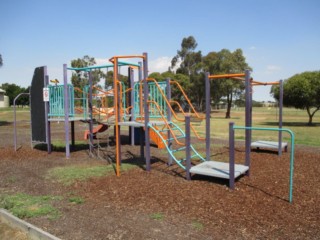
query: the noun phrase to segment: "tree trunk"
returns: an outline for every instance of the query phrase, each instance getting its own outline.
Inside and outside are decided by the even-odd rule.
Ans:
[[[225,118],[231,118],[231,112],[232,98],[233,97],[231,92],[230,96],[228,93],[227,98],[227,109]]]
[[[308,125],[310,126],[314,124],[312,123],[314,114],[319,110],[320,110],[320,107],[316,108],[311,114],[311,111],[309,107],[305,108],[307,109],[307,111],[309,118]]]
[[[310,127],[312,124],[312,119],[313,119],[312,115],[309,115],[309,119],[308,124]]]

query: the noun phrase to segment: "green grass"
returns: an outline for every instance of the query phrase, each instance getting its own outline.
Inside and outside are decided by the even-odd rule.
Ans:
[[[297,144],[313,146],[320,146],[320,138],[318,137],[320,134],[320,122],[319,118],[320,112],[316,113],[313,119],[314,126],[308,126],[308,116],[306,111],[292,108],[283,108],[283,128],[287,128],[293,131],[295,135],[295,143]],[[236,110],[232,109],[230,119],[224,119],[226,109],[211,113],[211,118],[210,122],[211,126],[210,133],[211,131],[211,137],[215,138],[228,139],[229,129],[229,122],[233,122],[239,126],[245,126],[245,113],[243,107],[242,109]],[[253,108],[252,113],[253,118],[252,122],[253,127],[278,128],[278,108],[272,108],[262,107],[260,108]],[[278,141],[278,133],[271,131],[252,131],[252,140],[263,140]],[[235,130],[235,138],[240,140],[245,139],[245,134],[244,130]],[[200,127],[196,127],[198,132],[203,137],[205,133],[205,123],[203,122]],[[288,133],[283,133],[284,140],[289,141],[290,138]],[[183,129],[185,128],[184,123],[177,123]]]
[[[195,220],[193,221],[192,222],[192,227],[197,230],[199,231],[203,230],[204,226],[202,223],[196,220]]]
[[[295,139],[297,144],[313,146],[320,146],[320,138],[318,137],[320,134],[320,112],[317,112],[313,118],[314,126],[307,126],[308,120],[308,116],[306,111],[293,108],[283,108],[283,127],[292,130],[295,134]],[[245,125],[245,115],[244,108],[240,108],[238,109],[232,109],[231,114],[231,119],[225,119],[225,110],[216,111],[211,113],[211,136],[214,138],[228,139],[228,134],[229,122],[235,122],[236,125],[243,126]],[[278,127],[278,108],[256,107],[252,111],[253,120],[252,121],[254,127]],[[263,131],[253,131],[252,140],[268,140],[277,141],[277,132]],[[0,125],[8,123],[13,121],[13,108],[7,108],[5,109],[1,109],[0,114]],[[30,122],[30,111],[25,107],[24,109],[17,109],[17,121],[25,120]],[[200,126],[195,126],[201,136],[203,137],[205,133],[205,121],[202,121]],[[235,135],[237,139],[244,139],[244,130],[236,130]],[[179,123],[179,125],[183,130],[185,126],[183,123]],[[283,137],[287,139],[288,134],[284,132]],[[60,143],[57,143],[57,147],[59,147]],[[178,114],[180,118],[183,115]],[[60,147],[64,147],[63,143]]]
[[[164,214],[162,213],[154,213],[150,215],[150,218],[154,220],[163,220],[164,218]]]
[[[47,173],[47,177],[55,180],[62,184],[67,186],[72,184],[76,182],[77,181],[84,181],[90,178],[96,178],[109,175],[114,174],[114,170],[113,165],[98,165],[94,166],[86,165],[74,165],[70,166],[62,167],[57,167],[52,169]],[[129,164],[122,164],[121,167],[121,171],[126,171],[131,169],[135,167],[135,165]]]
[[[78,196],[74,196],[69,198],[69,202],[75,204],[80,204],[84,203],[84,199],[82,197]]]
[[[50,204],[55,200],[61,200],[61,197],[45,196],[35,196],[29,195],[22,193],[11,195],[0,195],[0,207],[6,209],[16,216],[20,218],[31,218],[41,216],[46,216],[50,219],[56,219],[60,216],[60,212]]]

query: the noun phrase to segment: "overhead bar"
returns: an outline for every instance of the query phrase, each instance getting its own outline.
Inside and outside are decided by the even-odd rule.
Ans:
[[[243,77],[245,76],[245,73],[240,73],[236,74],[229,74],[213,75],[209,75],[208,78],[211,79],[227,78]]]

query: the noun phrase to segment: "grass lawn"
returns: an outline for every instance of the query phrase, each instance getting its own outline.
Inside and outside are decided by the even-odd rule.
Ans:
[[[295,135],[295,143],[298,144],[313,146],[320,146],[320,138],[318,137],[320,134],[320,112],[316,113],[313,119],[314,126],[308,126],[308,116],[306,111],[292,108],[283,108],[283,128],[287,128],[293,131]],[[211,136],[215,138],[228,139],[228,134],[229,122],[233,122],[239,126],[245,126],[245,115],[244,108],[239,109],[232,109],[231,115],[231,119],[225,119],[225,110],[215,111],[211,114]],[[278,108],[256,107],[258,108],[253,108],[252,113],[253,118],[252,121],[254,127],[278,127]],[[278,133],[269,131],[253,131],[252,136],[252,140],[266,140],[277,141]],[[13,122],[13,109],[9,108],[0,111],[0,122]],[[29,109],[25,108],[17,110],[17,121],[21,121],[25,120],[30,121],[30,114]],[[204,137],[205,131],[205,120],[200,123],[196,123],[195,127],[200,135]],[[244,130],[236,130],[235,135],[236,139],[244,139]],[[289,141],[290,137],[287,133],[283,133],[283,137],[284,141]],[[182,129],[184,129],[184,123],[179,123]],[[181,113],[178,117],[182,118]]]
[[[292,130],[295,135],[295,143],[298,144],[313,146],[320,146],[320,138],[318,137],[320,133],[320,122],[319,117],[320,113],[316,113],[313,119],[314,126],[308,126],[308,116],[306,111],[292,108],[284,108],[283,113],[283,127]],[[229,132],[229,122],[233,122],[239,126],[245,126],[245,114],[244,109],[232,109],[230,119],[225,119],[225,110],[216,111],[211,114],[211,135],[215,138],[227,139]],[[277,108],[268,108],[260,107],[258,108],[253,108],[252,113],[252,126],[256,127],[273,128],[278,128],[278,120],[279,116]],[[259,140],[278,141],[278,133],[271,131],[252,131],[252,141]],[[200,125],[195,127],[200,135],[204,137],[205,131],[205,120]],[[236,130],[235,135],[236,139],[245,139],[244,130]],[[283,137],[284,141],[290,141],[290,137],[288,133],[283,133]],[[184,129],[184,123],[179,123],[182,129]]]

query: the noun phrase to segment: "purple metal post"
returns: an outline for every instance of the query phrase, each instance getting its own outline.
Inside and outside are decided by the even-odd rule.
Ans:
[[[185,117],[185,134],[186,134],[185,138],[186,156],[186,178],[187,180],[191,180],[190,171],[191,166],[191,162],[190,149],[191,151],[190,142],[190,116],[188,113]]]
[[[92,73],[93,72],[89,71],[89,94],[88,98],[89,112],[89,149],[91,155],[93,152],[93,123],[92,104]]]
[[[74,121],[71,121],[71,144],[74,149],[75,146],[75,128]]]
[[[64,104],[65,122],[65,135],[66,153],[66,158],[68,158],[70,157],[70,153],[69,136],[69,98],[68,89],[67,70],[67,64],[63,64],[63,70],[64,88]]]
[[[140,149],[140,156],[141,160],[144,160],[144,136],[143,138],[144,131],[143,127],[139,127],[139,133]],[[138,65],[139,65],[138,70],[138,77],[139,85],[143,79],[142,72],[142,62],[139,62]],[[142,116],[142,109],[140,109],[140,105],[138,102],[139,106],[138,107],[140,116]],[[136,94],[141,98],[140,92]]]
[[[206,161],[210,161],[210,122],[211,104],[210,89],[209,74],[207,71],[205,74],[205,93],[206,111]]]
[[[45,115],[46,131],[46,135],[47,151],[49,155],[52,151],[51,146],[51,123],[48,119],[49,109],[49,100],[48,102],[44,102],[45,106]],[[47,67],[45,67],[44,70],[45,73],[44,86],[45,87],[47,88],[49,84],[49,76],[47,74]]]
[[[282,117],[283,111],[283,80],[280,80],[279,83],[279,129],[281,129],[283,125],[283,121]],[[281,156],[282,154],[282,131],[279,131],[278,134],[278,155]]]
[[[134,99],[134,72],[133,68],[129,67],[128,72],[129,76],[130,84],[129,88],[131,88],[131,90],[129,94],[131,96],[129,97],[130,101],[129,106],[131,106],[131,111],[130,109],[131,116],[131,120],[132,122],[135,118],[134,117],[134,106],[135,108]],[[135,143],[134,140],[134,128],[132,125],[129,129],[131,137],[131,144],[133,147]]]
[[[235,123],[231,122],[229,124],[229,188],[234,189],[235,181],[235,159],[234,140],[234,130],[233,128],[234,124]]]
[[[144,111],[145,131],[145,144],[146,152],[145,150],[146,166],[146,170],[149,171],[151,170],[150,151],[150,147],[149,130],[149,111],[148,100],[149,92],[147,79],[148,77],[148,58],[147,53],[143,53],[144,58],[143,61],[143,67],[144,87]]]
[[[168,78],[166,79],[167,95],[167,99],[170,105],[171,97],[171,91],[170,78]],[[170,106],[167,106],[167,121],[170,122],[171,122],[172,115],[171,117],[171,111]],[[167,133],[167,138],[168,140],[167,145],[168,143],[168,148],[171,149],[171,144],[172,144],[171,140],[169,140],[171,137],[170,130],[168,130]],[[169,166],[172,165],[172,158],[169,152],[168,154],[168,163],[167,163]]]
[[[249,70],[245,70],[245,126],[247,127],[251,127],[251,111],[252,113],[251,97],[252,92],[251,85],[250,72]],[[245,131],[245,165],[250,167],[250,162],[251,144],[251,130],[247,129]],[[248,170],[247,175],[251,174],[250,173],[250,170]]]

